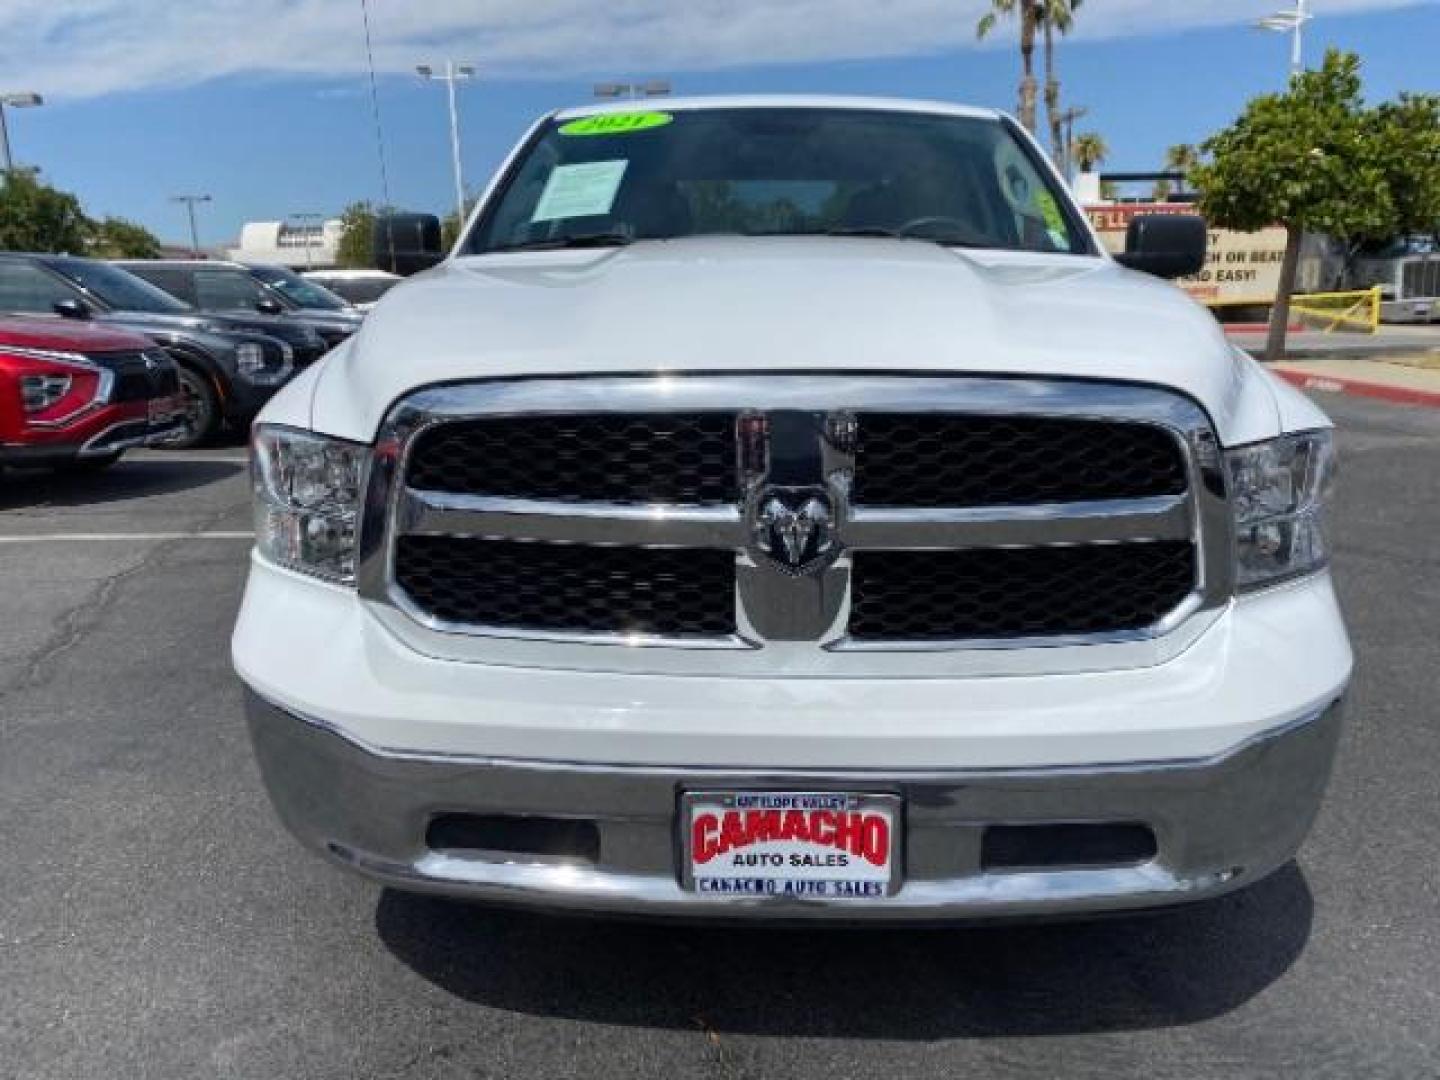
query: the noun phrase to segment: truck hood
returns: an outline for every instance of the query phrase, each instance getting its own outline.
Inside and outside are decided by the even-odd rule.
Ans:
[[[499,254],[456,258],[389,291],[346,346],[332,354],[316,384],[310,417],[317,430],[369,441],[392,403],[419,386],[467,379],[655,372],[866,371],[1099,378],[1161,385],[1182,391],[1206,407],[1226,443],[1269,436],[1278,424],[1273,394],[1246,385],[1265,378],[1256,365],[1230,348],[1212,316],[1170,284],[1123,269],[1107,258],[958,250],[920,241],[821,237],[755,238],[705,237],[640,243],[617,249]]]

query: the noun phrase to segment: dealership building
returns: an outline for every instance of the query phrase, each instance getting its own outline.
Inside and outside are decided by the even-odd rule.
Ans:
[[[229,249],[228,254],[231,259],[248,263],[279,264],[299,270],[333,268],[337,265],[337,252],[343,224],[338,218],[314,222],[248,222],[243,225],[238,245]]]

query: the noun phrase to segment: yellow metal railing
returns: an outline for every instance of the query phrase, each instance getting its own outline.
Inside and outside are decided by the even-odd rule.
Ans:
[[[1340,330],[1374,334],[1378,329],[1380,319],[1381,291],[1378,286],[1367,290],[1343,292],[1300,294],[1292,297],[1291,312],[1307,326],[1328,333]]]

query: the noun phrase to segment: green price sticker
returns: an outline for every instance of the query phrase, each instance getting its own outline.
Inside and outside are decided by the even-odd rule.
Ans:
[[[1038,199],[1039,207],[1047,229],[1053,234],[1057,233],[1063,236],[1068,232],[1064,217],[1056,200],[1049,192],[1040,192]]]
[[[564,124],[559,128],[561,134],[568,136],[618,135],[651,129],[667,125],[673,121],[673,115],[663,112],[638,112],[634,113],[604,114],[580,118]]]

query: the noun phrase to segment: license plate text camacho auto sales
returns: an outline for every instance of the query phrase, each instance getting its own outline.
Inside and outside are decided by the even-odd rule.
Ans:
[[[777,896],[828,898],[882,899],[894,891],[899,843],[899,799],[893,796],[834,793],[687,793],[682,804],[682,828],[686,852],[685,885],[695,892],[716,897]]]

